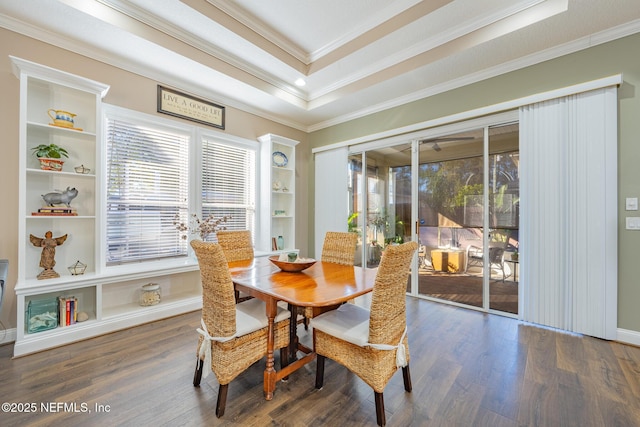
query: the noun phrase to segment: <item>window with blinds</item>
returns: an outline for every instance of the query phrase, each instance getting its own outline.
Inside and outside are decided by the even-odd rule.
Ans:
[[[247,229],[252,232],[252,237],[255,238],[256,163],[256,154],[255,150],[236,145],[230,145],[214,139],[205,137],[202,141],[202,172],[201,176],[202,196],[202,218],[211,215],[217,218],[224,216],[231,217],[224,226],[229,230],[238,230]],[[206,240],[215,240],[214,236]]]
[[[108,117],[106,124],[106,160],[107,166],[106,211],[106,264],[111,265],[173,257],[187,254],[187,241],[182,238],[174,223],[175,217],[186,218],[188,214],[190,133],[178,131],[153,124],[140,123]]]

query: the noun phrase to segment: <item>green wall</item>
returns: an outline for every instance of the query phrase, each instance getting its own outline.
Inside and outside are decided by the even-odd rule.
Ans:
[[[640,310],[636,307],[640,300],[640,279],[635,267],[637,255],[640,251],[640,231],[625,231],[625,216],[640,216],[640,212],[625,212],[625,197],[640,197],[640,104],[640,96],[635,88],[640,84],[640,35],[636,34],[622,39],[593,47],[578,52],[443,93],[311,133],[308,140],[311,148],[315,148],[459,113],[543,92],[622,73],[624,82],[619,91],[618,212],[618,328],[640,333]],[[309,192],[314,191],[314,172],[312,161],[309,179]],[[309,225],[313,228],[313,206],[309,207]],[[313,205],[314,198],[311,194],[308,201]],[[602,260],[588,260],[593,263]],[[309,247],[313,247],[312,240]]]

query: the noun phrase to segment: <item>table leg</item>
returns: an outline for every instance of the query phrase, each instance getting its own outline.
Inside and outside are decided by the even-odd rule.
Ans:
[[[297,317],[298,307],[288,304],[288,308],[291,314],[290,323],[290,334],[289,355],[289,359],[290,363],[297,360],[297,348],[298,344],[297,329]]]
[[[274,322],[277,311],[277,304],[275,300],[269,299],[266,303],[266,312],[268,320],[267,352],[266,368],[264,372],[264,392],[266,400],[272,400],[276,385],[276,379],[277,373],[274,367],[274,354],[275,332]]]

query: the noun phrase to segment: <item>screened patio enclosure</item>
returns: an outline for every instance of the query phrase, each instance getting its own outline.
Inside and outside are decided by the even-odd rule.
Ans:
[[[358,260],[360,264],[375,268],[385,247],[417,238],[420,244],[418,268],[412,273],[417,276],[417,289],[412,289],[411,280],[406,288],[408,292],[415,295],[484,308],[486,299],[488,309],[517,314],[518,300],[517,262],[519,219],[519,179],[518,124],[486,127],[440,137],[404,142],[393,146],[381,147],[350,155],[348,160],[350,203],[349,229],[358,233],[360,237]],[[418,220],[412,222],[412,210],[416,207]],[[503,236],[500,249],[496,247],[497,236]]]

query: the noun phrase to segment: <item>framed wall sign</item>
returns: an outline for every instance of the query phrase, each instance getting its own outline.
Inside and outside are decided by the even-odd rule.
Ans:
[[[157,98],[157,111],[166,114],[223,129],[225,128],[225,107],[216,104],[205,100],[199,99],[181,92],[158,85]]]

